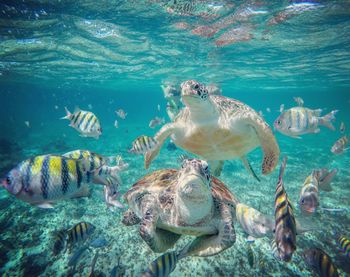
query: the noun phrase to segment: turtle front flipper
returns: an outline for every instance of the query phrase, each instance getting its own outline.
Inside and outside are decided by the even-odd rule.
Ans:
[[[144,165],[145,169],[148,169],[150,165],[150,164],[157,155],[158,157],[159,152],[165,141],[173,132],[174,129],[173,124],[174,123],[170,123],[163,126],[154,137],[154,138],[157,142],[157,144],[152,150],[148,151],[144,154]]]
[[[154,206],[155,201],[152,200],[152,196],[144,206],[142,210],[143,216],[140,226],[139,233],[142,238],[149,246],[154,252],[164,252],[168,249],[173,246],[180,237],[180,235],[161,229],[156,227],[157,222],[159,218],[157,207]]]
[[[272,172],[278,163],[280,152],[280,150],[275,137],[271,129],[267,123],[257,115],[257,116],[253,118],[249,118],[249,122],[255,131],[259,140],[261,146],[263,150],[262,173],[266,175]]]
[[[180,253],[181,258],[189,256],[203,256],[201,257],[211,256],[219,253],[227,249],[232,246],[235,242],[236,236],[233,224],[233,219],[230,207],[225,204],[221,203],[220,206],[220,214],[222,218],[219,224],[218,229],[218,233],[214,235],[205,235],[197,238],[183,249]]]

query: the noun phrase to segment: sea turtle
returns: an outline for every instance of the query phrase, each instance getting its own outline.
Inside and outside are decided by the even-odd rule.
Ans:
[[[208,256],[216,254],[232,246],[236,238],[233,222],[235,207],[238,201],[235,197],[219,179],[210,175],[207,162],[196,159],[184,159],[180,170],[172,169],[161,169],[147,175],[134,184],[124,196],[130,208],[124,213],[123,222],[127,227],[141,222],[139,232],[142,238],[154,252],[164,252],[175,244],[181,235],[190,235],[198,237],[188,245],[181,251],[186,256]]]
[[[185,106],[178,115],[173,122],[164,125],[154,137],[158,142],[157,146],[150,151],[145,153],[145,168],[148,168],[151,162],[158,154],[165,140],[170,137],[177,146],[189,151],[210,162],[227,160],[237,158],[241,158],[246,168],[258,179],[252,169],[245,155],[261,144],[264,154],[262,165],[262,173],[265,175],[270,173],[276,167],[279,158],[280,150],[272,131],[269,126],[258,113],[251,108],[240,101],[217,95],[210,95],[204,85],[194,80],[188,80],[181,84],[181,92],[182,100]]]

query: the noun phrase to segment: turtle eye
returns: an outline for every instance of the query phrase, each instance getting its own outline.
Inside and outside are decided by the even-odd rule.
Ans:
[[[11,179],[8,175],[6,178],[6,182],[9,186],[11,183]]]
[[[199,87],[199,85],[197,83],[194,87],[194,89],[198,89]]]

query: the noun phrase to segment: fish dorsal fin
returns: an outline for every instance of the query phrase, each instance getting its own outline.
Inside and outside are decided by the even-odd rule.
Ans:
[[[75,106],[74,111],[74,113],[81,111],[82,110],[78,107],[80,106]]]
[[[322,109],[315,109],[317,110],[313,110],[313,115],[317,117],[320,117],[322,112]]]

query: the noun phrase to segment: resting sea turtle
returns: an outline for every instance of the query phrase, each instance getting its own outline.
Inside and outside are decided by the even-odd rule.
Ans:
[[[158,154],[165,140],[170,136],[172,140],[177,146],[195,154],[208,161],[219,161],[237,158],[241,158],[248,170],[257,178],[245,156],[249,152],[261,144],[264,154],[262,165],[262,172],[264,175],[270,173],[277,165],[280,153],[278,145],[271,129],[267,123],[250,107],[239,101],[222,96],[216,95],[210,95],[204,85],[193,80],[188,80],[181,85],[181,92],[182,100],[185,106],[178,115],[173,122],[164,125],[154,137],[158,142],[157,147],[145,153],[145,168],[148,168],[151,162]]]
[[[123,223],[129,226],[141,222],[139,231],[142,238],[154,252],[164,252],[175,244],[182,234],[198,237],[181,251],[187,256],[208,256],[216,254],[228,248],[234,244],[236,238],[233,223],[235,208],[238,201],[220,180],[210,175],[207,162],[196,159],[184,159],[180,170],[172,169],[164,169],[155,171],[145,176],[133,185],[124,196],[129,208],[124,215]]]

